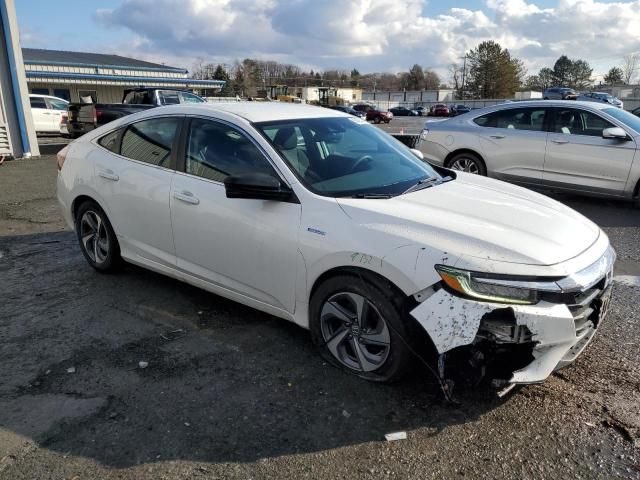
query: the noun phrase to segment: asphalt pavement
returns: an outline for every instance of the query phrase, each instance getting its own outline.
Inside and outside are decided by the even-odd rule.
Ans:
[[[312,346],[307,332],[292,324],[140,268],[127,266],[117,274],[103,275],[92,270],[83,259],[75,237],[62,222],[55,200],[55,158],[9,161],[0,166],[0,276],[3,288],[0,322],[0,480],[34,479],[311,478],[379,479],[520,478],[640,478],[640,336],[638,306],[640,287],[634,283],[640,274],[640,215],[627,204],[569,196],[557,197],[601,225],[619,253],[612,307],[594,342],[573,365],[553,375],[545,384],[520,387],[501,400],[485,390],[463,389],[456,391],[457,406],[444,402],[433,378],[419,367],[409,381],[393,385],[377,385],[349,376],[325,363]],[[385,433],[406,431],[407,439],[387,443]],[[386,129],[402,125],[394,120]]]

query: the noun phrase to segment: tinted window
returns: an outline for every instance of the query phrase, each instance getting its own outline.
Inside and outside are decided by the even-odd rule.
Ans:
[[[185,163],[185,172],[197,176],[221,182],[229,175],[248,173],[265,173],[277,177],[271,165],[261,152],[245,135],[234,128],[222,123],[196,118],[191,121],[188,137],[188,142]]]
[[[557,133],[592,136],[602,136],[602,130],[615,126],[603,118],[593,113],[587,111],[575,109],[556,109],[554,131]]]
[[[123,136],[121,148],[121,155],[136,160],[155,165],[166,167],[170,167],[170,159],[171,149],[177,128],[179,119],[169,117],[147,120],[138,122],[129,126]]]
[[[32,98],[34,97],[30,98],[30,102],[31,108],[36,108],[47,109],[47,105],[44,99],[42,98]]]
[[[98,142],[101,146],[115,153],[119,153],[119,145],[118,140],[121,129],[111,132],[104,136],[99,139]]]
[[[204,101],[202,98],[194,94],[183,92],[181,94],[183,103],[203,103]]]
[[[179,96],[177,91],[158,91],[158,97],[161,105],[179,104],[180,102]]]
[[[490,113],[474,119],[475,123],[483,127],[500,128],[535,131],[544,131],[545,109],[539,108],[513,108]]]

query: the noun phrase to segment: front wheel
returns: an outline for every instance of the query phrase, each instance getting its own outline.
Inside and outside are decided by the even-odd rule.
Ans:
[[[411,354],[408,344],[407,325],[400,308],[391,296],[389,291],[385,292],[362,278],[353,276],[338,276],[325,281],[317,290],[311,299],[310,310],[310,327],[313,342],[319,349],[322,356],[334,365],[346,371],[371,381],[380,382],[390,382],[398,380],[407,372]]]
[[[464,171],[464,172],[486,176],[487,174],[486,168],[482,160],[475,154],[468,152],[464,152],[456,155],[447,162],[445,166],[453,170]]]
[[[96,270],[104,272],[110,271],[116,268],[120,260],[120,251],[118,242],[114,231],[104,211],[94,201],[88,201],[79,206],[76,216],[75,225],[76,232],[80,245],[83,254],[88,263]]]

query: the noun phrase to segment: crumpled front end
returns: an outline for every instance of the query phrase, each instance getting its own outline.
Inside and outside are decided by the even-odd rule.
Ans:
[[[615,254],[611,248],[611,254],[588,271],[578,272],[571,280],[573,286],[558,293],[544,295],[535,305],[513,305],[480,301],[462,297],[439,285],[410,313],[429,334],[440,355],[465,348],[472,352],[473,362],[489,361],[491,355],[499,363],[498,376],[493,378],[495,386],[537,383],[544,381],[553,371],[572,363],[591,341],[599,325],[605,317],[611,295],[611,284]]]

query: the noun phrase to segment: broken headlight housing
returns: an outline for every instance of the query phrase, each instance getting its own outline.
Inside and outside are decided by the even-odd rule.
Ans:
[[[539,295],[541,291],[557,291],[559,287],[552,281],[525,281],[506,276],[498,276],[464,270],[444,265],[436,265],[435,267],[446,286],[451,290],[466,297],[483,301],[499,303],[527,305],[534,304],[539,301]]]

